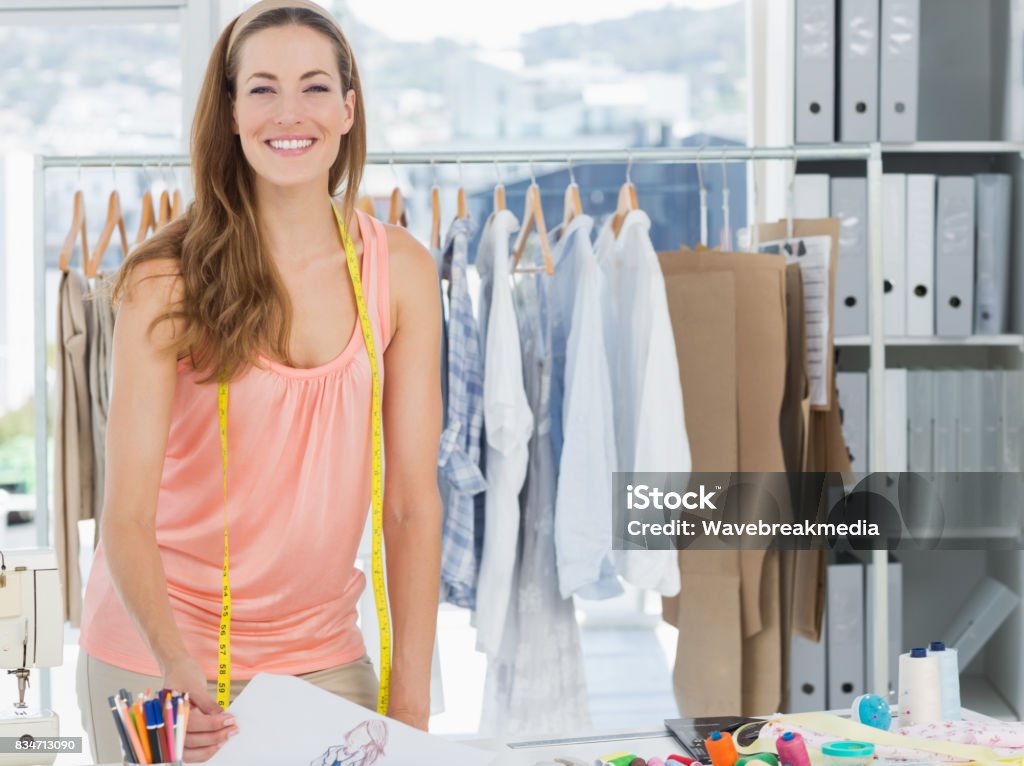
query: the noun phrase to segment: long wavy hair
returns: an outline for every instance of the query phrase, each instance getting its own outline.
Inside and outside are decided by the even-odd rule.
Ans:
[[[334,196],[344,180],[342,211],[346,221],[353,212],[366,158],[366,128],[361,82],[352,49],[336,25],[320,14],[305,8],[276,8],[257,16],[241,31],[229,54],[228,43],[237,18],[223,31],[212,52],[199,96],[191,134],[191,163],[195,196],[182,217],[166,226],[132,252],[121,269],[112,291],[115,302],[123,298],[134,269],[146,261],[169,258],[176,262],[183,285],[183,299],[152,322],[149,332],[161,321],[171,320],[183,330],[172,341],[179,355],[190,354],[193,367],[204,373],[203,384],[223,377],[230,380],[256,362],[260,353],[267,351],[288,364],[292,308],[276,266],[269,255],[257,223],[254,172],[243,154],[240,138],[233,131],[233,106],[240,51],[245,40],[262,29],[297,24],[318,31],[330,40],[335,50],[343,93],[355,90],[356,104],[353,127],[342,138],[338,155],[330,169],[326,193]]]

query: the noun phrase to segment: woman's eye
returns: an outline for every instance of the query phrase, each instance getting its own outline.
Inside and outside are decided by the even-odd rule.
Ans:
[[[254,95],[266,93],[271,92],[271,88],[268,86],[258,86],[251,89],[250,93]]]
[[[329,88],[324,85],[311,85],[307,90],[309,91],[323,93],[329,92]]]

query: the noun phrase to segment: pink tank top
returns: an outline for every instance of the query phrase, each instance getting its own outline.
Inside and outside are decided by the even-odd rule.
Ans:
[[[371,447],[371,372],[358,320],[341,355],[316,369],[291,368],[266,359],[231,384],[229,403],[229,508],[230,577],[233,607],[231,633],[232,677],[244,681],[260,671],[295,675],[354,661],[366,654],[355,608],[366,581],[354,563],[370,505]],[[199,385],[187,359],[180,362],[156,514],[156,535],[175,619],[190,653],[211,680],[216,677],[223,554],[223,506],[216,384]],[[159,676],[159,667],[122,605],[111,581],[102,540],[96,551],[86,591],[80,637],[81,648],[99,660],[135,672]],[[390,339],[388,249],[383,225],[360,211],[357,216],[363,243],[361,275],[383,377],[383,351]]]

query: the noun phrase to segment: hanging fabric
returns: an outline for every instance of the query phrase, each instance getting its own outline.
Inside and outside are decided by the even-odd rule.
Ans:
[[[486,517],[474,623],[477,629],[477,649],[491,657],[501,657],[502,641],[509,616],[513,585],[516,577],[521,515],[519,499],[527,471],[530,438],[534,427],[534,420],[523,382],[524,372],[519,333],[509,281],[510,269],[510,238],[518,228],[518,221],[511,211],[503,209],[489,217],[482,234],[476,262],[480,277],[479,322],[484,358],[484,409],[485,459],[488,487],[484,500]]]
[[[82,604],[82,583],[79,565],[79,547],[78,520],[93,518],[95,497],[93,482],[94,463],[87,362],[90,317],[85,305],[88,284],[82,272],[70,265],[76,244],[80,245],[83,271],[89,259],[84,200],[81,190],[75,192],[73,220],[59,256],[59,266],[62,272],[58,293],[57,318],[57,386],[54,443],[54,540],[65,598],[63,615],[75,628],[80,624]]]
[[[441,436],[438,463],[444,501],[444,519],[442,533],[442,599],[461,607],[474,609],[479,566],[476,553],[475,496],[488,488],[480,467],[480,444],[483,419],[483,360],[479,345],[479,332],[473,312],[466,276],[468,246],[473,233],[472,221],[467,218],[457,218],[450,227],[440,259],[442,280],[447,282],[448,315],[447,322],[447,369],[446,426]]]
[[[518,280],[513,294],[522,353],[524,385],[535,425],[529,444],[529,466],[520,499],[522,540],[520,558],[499,658],[489,659],[482,721],[484,730],[503,735],[579,730],[589,727],[588,703],[579,631],[572,599],[564,599],[559,592],[554,533],[554,520],[557,473],[551,438],[550,392],[552,365],[548,277],[543,266],[540,271],[526,274]],[[541,263],[551,263],[546,253]]]
[[[567,222],[552,232],[554,273],[549,280],[553,368],[551,386],[551,430],[555,464],[558,468],[555,520],[555,535],[560,593],[564,599],[576,594],[584,598],[605,599],[623,593],[612,559],[612,498],[610,482],[594,481],[595,476],[611,476],[616,469],[614,413],[603,320],[604,277],[591,243],[593,219],[572,207],[572,194],[578,204],[578,190],[573,183],[566,192]]]
[[[93,506],[95,522],[94,545],[99,542],[99,531],[103,505],[105,480],[105,454],[107,419],[109,414],[114,318],[111,300],[113,279],[101,271],[108,246],[115,231],[119,234],[122,261],[128,256],[129,247],[119,194],[116,190],[109,195],[107,220],[97,243],[90,255],[86,272],[91,287],[86,307],[88,313],[87,364],[88,388],[91,410],[91,436],[93,444]],[[143,218],[147,215],[144,207]]]
[[[650,218],[641,210],[630,210],[623,220],[617,236],[611,219],[603,227],[595,248],[605,279],[604,321],[615,413],[614,431],[617,444],[617,463],[620,471],[683,472],[691,471],[691,456],[684,415],[684,402],[663,278],[650,237]],[[620,575],[635,587],[653,590],[668,597],[677,594],[681,583],[674,550],[627,550],[616,552],[616,567]]]

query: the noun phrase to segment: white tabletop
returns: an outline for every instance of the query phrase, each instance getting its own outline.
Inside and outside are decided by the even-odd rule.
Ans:
[[[489,740],[464,741],[465,744],[496,752],[497,757],[492,766],[530,766],[552,760],[557,757],[574,757],[589,763],[602,756],[624,752],[630,752],[646,759],[652,756],[664,758],[671,753],[687,753],[662,724],[655,724],[646,729],[625,729],[599,733],[591,733],[526,741],[504,742]],[[984,720],[990,717],[962,708],[963,717],[968,720]],[[849,715],[849,710],[833,710],[828,712],[838,715]],[[100,766],[123,766],[120,764],[106,764]]]

